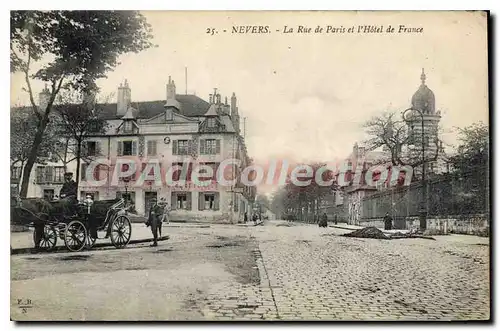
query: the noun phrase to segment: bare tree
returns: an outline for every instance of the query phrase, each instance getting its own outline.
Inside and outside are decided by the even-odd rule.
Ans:
[[[422,142],[420,137],[418,137],[403,119],[398,119],[401,115],[395,112],[385,112],[380,115],[371,118],[363,126],[370,137],[364,143],[368,150],[374,150],[380,148],[387,150],[389,155],[387,159],[381,159],[379,163],[390,162],[395,166],[401,166],[408,165],[416,167],[426,162],[436,161],[441,149],[440,141],[437,139],[431,142]],[[421,148],[422,143],[427,144],[427,150],[431,150],[432,145],[435,145],[434,152],[430,157],[426,152],[425,161],[422,157]],[[415,125],[421,125],[417,120]],[[437,136],[437,131],[432,134]]]
[[[61,138],[58,150],[58,156],[65,165],[75,159],[77,163],[76,170],[76,182],[78,183],[80,179],[80,165],[82,160],[88,162],[92,161],[101,152],[98,146],[91,154],[84,144],[89,135],[105,133],[108,126],[107,121],[101,117],[104,104],[96,104],[94,98],[89,95],[82,97],[76,92],[72,93],[66,92],[59,96],[59,101],[55,107],[55,113],[58,118],[58,131]]]

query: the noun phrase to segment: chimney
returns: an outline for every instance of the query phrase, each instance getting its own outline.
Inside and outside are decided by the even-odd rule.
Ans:
[[[128,82],[125,78],[124,84],[120,84],[118,88],[117,103],[117,115],[121,115],[121,116],[125,115],[131,103],[131,90],[128,84]]]
[[[176,90],[175,83],[172,79],[171,81],[171,76],[169,76],[169,80],[167,85],[166,86],[166,97],[167,101],[170,100],[175,100],[176,98]]]
[[[43,90],[39,94],[39,106],[42,111],[45,111],[46,107],[47,107],[50,96],[50,92],[48,88],[46,83],[45,86]]]
[[[213,100],[213,95],[211,94],[209,94],[209,102],[210,104],[214,103]]]
[[[235,93],[233,92],[231,99],[231,114],[237,113],[237,99]]]

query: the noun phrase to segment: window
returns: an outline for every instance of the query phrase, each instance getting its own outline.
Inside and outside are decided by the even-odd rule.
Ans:
[[[205,139],[200,141],[200,154],[207,155],[215,155],[220,153],[220,140],[216,139]]]
[[[127,182],[135,180],[137,169],[138,168],[134,167],[135,170],[130,176],[126,177],[122,177],[118,180],[125,182]],[[122,164],[121,165],[121,172],[124,173],[128,172],[130,168],[130,164],[126,163]]]
[[[130,120],[126,120],[123,125],[123,132],[125,133],[129,133],[133,132],[133,126],[134,128],[132,121]]]
[[[157,154],[157,141],[155,140],[148,140],[147,143],[147,155],[150,156],[156,156]]]
[[[173,143],[173,155],[189,155],[189,151],[191,143],[191,141],[189,140],[174,140]]]
[[[219,210],[219,193],[214,192],[212,193],[208,192],[206,193],[200,192],[199,195],[199,210],[215,210],[213,211]]]
[[[11,170],[11,180],[19,180],[21,175],[21,167],[13,167]]]
[[[94,141],[88,141],[87,144],[87,156],[96,156],[97,154],[97,143]]]
[[[176,205],[176,209],[186,209],[187,207],[187,195],[185,194],[178,194],[177,196]]]
[[[215,118],[208,118],[207,121],[207,126],[210,128],[214,128],[216,126],[216,122]]]
[[[214,210],[215,208],[215,195],[213,194],[205,194],[204,197],[205,208],[203,209],[210,210]]]
[[[45,180],[44,171],[45,173],[45,167],[43,166],[38,166],[36,169],[36,179],[37,183],[43,183]]]
[[[121,191],[117,191],[116,195],[117,199],[123,198],[124,199],[130,203],[135,205],[135,192],[126,191],[128,192]]]
[[[126,156],[137,155],[137,142],[132,140],[126,140],[124,141],[119,141],[117,147],[117,155],[120,156]]]
[[[176,166],[178,169],[174,170],[172,173],[172,179],[173,181],[177,181],[182,180],[191,181],[192,164],[190,163],[186,163],[178,162],[172,164],[172,168]],[[185,177],[186,178],[181,178],[181,174],[183,174],[183,176],[185,172]]]
[[[54,190],[52,189],[44,189],[43,192],[43,198],[46,200],[50,201],[54,199]]]
[[[166,112],[166,120],[168,121],[172,121],[173,119],[173,113],[172,109],[167,109]]]
[[[54,182],[56,183],[60,183],[64,182],[64,178],[65,168],[64,166],[56,166],[54,169]]]
[[[212,167],[212,176],[208,176],[208,174],[205,170],[201,171],[200,170],[199,177],[197,177],[201,180],[205,180],[210,179],[216,180],[217,178],[217,172],[219,164],[220,163],[207,163],[209,162],[201,164],[200,163],[200,167],[201,169],[201,165],[210,167],[211,169]]]

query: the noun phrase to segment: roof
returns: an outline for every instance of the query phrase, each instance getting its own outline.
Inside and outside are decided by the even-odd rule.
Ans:
[[[209,108],[210,104],[196,95],[176,95],[176,99],[180,105],[180,114],[190,117],[204,116]],[[137,110],[136,118],[150,118],[160,114],[165,111],[165,100],[133,102],[131,105]],[[123,117],[117,114],[117,103],[109,103],[107,104],[100,104],[102,117],[107,120],[120,119]]]
[[[208,116],[218,116],[216,109],[216,108],[215,104],[212,104],[209,108],[207,112],[203,115]]]
[[[122,118],[123,119],[135,119],[135,115],[137,114],[137,110],[132,107],[129,107],[126,113]]]

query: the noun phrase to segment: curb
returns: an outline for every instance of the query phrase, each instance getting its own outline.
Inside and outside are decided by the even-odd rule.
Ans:
[[[31,254],[44,253],[46,254],[62,252],[71,252],[64,246],[56,246],[49,252],[37,250],[34,248],[21,248],[11,249],[11,255],[27,254]],[[107,243],[97,243],[93,246],[91,250],[93,250],[108,247],[114,247],[111,242]],[[127,246],[130,245],[145,243],[153,241],[152,237],[151,239],[145,239],[131,240]],[[158,241],[164,241],[168,240],[171,236],[164,236],[160,238],[159,237]],[[81,251],[90,251],[84,249]],[[73,252],[76,253],[78,252]]]

